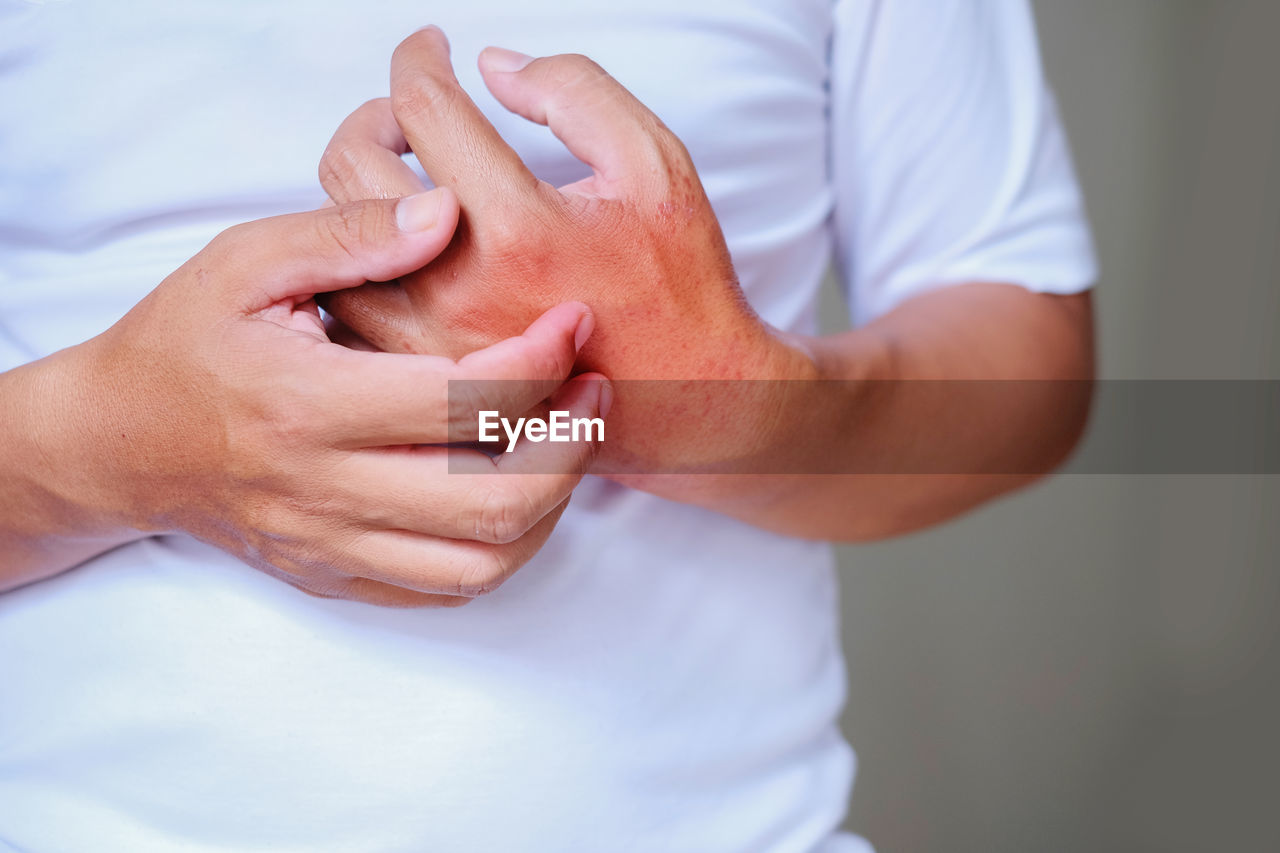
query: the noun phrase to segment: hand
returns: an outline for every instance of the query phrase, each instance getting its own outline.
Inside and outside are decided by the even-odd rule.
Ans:
[[[51,416],[47,454],[58,462],[43,474],[93,526],[188,532],[311,594],[399,606],[460,604],[497,586],[542,547],[597,448],[590,442],[524,444],[495,463],[481,453],[415,445],[438,444],[476,433],[476,412],[449,411],[450,379],[502,379],[480,407],[522,414],[550,396],[552,407],[590,418],[608,409],[608,391],[600,381],[565,381],[594,320],[584,305],[575,302],[550,309],[520,334],[460,358],[356,352],[328,341],[312,294],[395,277],[424,266],[449,242],[458,210],[451,191],[442,189],[400,201],[368,201],[244,224],[221,234],[103,335],[64,353],[46,393],[77,404],[77,413]]]
[[[594,170],[592,177],[558,189],[537,180],[462,91],[451,69],[447,42],[440,30],[428,27],[401,43],[392,59],[392,97],[367,103],[344,122],[323,155],[320,180],[335,202],[419,193],[423,186],[399,155],[412,150],[436,184],[456,191],[464,217],[452,244],[427,268],[389,284],[373,284],[327,296],[326,308],[381,350],[459,354],[510,334],[549,306],[568,299],[586,300],[597,317],[597,332],[582,353],[581,364],[617,379],[795,379],[812,374],[810,358],[754,315],[738,286],[723,236],[688,154],[678,139],[641,103],[589,59],[576,55],[534,59],[491,47],[479,57],[486,85],[503,105],[529,120],[547,125],[571,152]],[[758,453],[778,403],[779,383],[622,384],[597,473],[616,474],[704,468]]]

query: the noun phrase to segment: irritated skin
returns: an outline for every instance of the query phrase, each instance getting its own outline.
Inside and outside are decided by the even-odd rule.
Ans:
[[[699,185],[692,185],[674,213],[657,201],[643,207],[622,201],[563,194],[547,185],[534,183],[519,204],[492,210],[492,216],[505,220],[496,229],[483,214],[470,215],[441,259],[393,284],[374,284],[328,297],[325,307],[368,341],[383,350],[458,356],[515,334],[546,309],[566,301],[589,301],[596,328],[579,361],[579,368],[603,373],[613,379],[728,379],[782,377],[803,366],[806,359],[756,318],[741,296],[719,229]],[[703,462],[707,453],[737,454],[736,441],[747,442],[760,431],[753,422],[726,422],[711,445],[704,448],[706,409],[733,414],[743,409],[736,397],[748,391],[745,387],[621,383],[597,472],[669,470]],[[710,390],[716,399],[702,400]]]
[[[1083,379],[1092,375],[1091,322],[1087,297],[1043,297],[1012,286],[973,284],[919,298],[862,331],[829,339],[802,339],[772,330],[751,311],[738,286],[721,231],[685,148],[653,114],[595,64],[580,55],[536,59],[490,47],[479,59],[484,81],[501,104],[527,119],[547,125],[573,154],[593,168],[591,178],[557,189],[535,179],[458,86],[443,33],[430,27],[405,40],[392,58],[392,96],[362,105],[338,130],[320,164],[321,181],[335,201],[420,192],[422,185],[400,156],[413,151],[436,184],[453,190],[461,205],[458,233],[439,261],[393,284],[369,284],[331,297],[325,306],[365,340],[390,351],[459,353],[501,337],[547,306],[572,298],[592,306],[598,328],[580,363],[618,380],[1010,378]],[[785,533],[835,539],[875,538],[939,521],[1049,469],[1071,448],[1087,410],[1087,394],[1065,383],[1060,394],[999,402],[1036,411],[989,417],[969,410],[974,401],[954,400],[956,418],[938,418],[937,402],[896,398],[887,382],[864,394],[857,384],[757,383],[620,384],[606,443],[592,471],[674,499],[709,507]],[[910,471],[918,451],[948,461],[947,469],[1028,471],[1027,476],[764,476],[761,470],[806,472],[867,470],[866,461],[899,458]],[[967,433],[964,423],[1012,424]],[[724,472],[694,476],[666,473],[692,470]]]
[[[456,84],[443,34],[429,29],[405,41],[393,58],[393,96],[363,105],[339,130],[323,158],[319,176],[334,201],[421,192],[422,186],[399,157],[412,146],[438,185],[452,189],[460,203],[459,227],[450,247],[429,266],[392,284],[376,284],[332,295],[323,305],[373,346],[390,351],[460,355],[508,336],[552,305],[573,299],[589,304],[597,322],[579,365],[618,380],[770,379],[804,376],[810,358],[759,320],[743,297],[718,223],[684,146],[642,105],[591,61],[576,56],[535,62],[516,74],[500,70],[506,52],[487,53],[486,80],[502,102],[532,120],[548,123],[573,152],[593,166],[593,176],[561,189],[537,180]],[[618,396],[596,473],[618,474],[703,468],[712,461],[730,464],[759,450],[760,389],[722,385],[639,385],[617,384]],[[719,415],[723,420],[712,430],[706,419]]]

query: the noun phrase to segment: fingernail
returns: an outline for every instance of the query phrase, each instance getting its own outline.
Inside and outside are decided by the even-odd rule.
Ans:
[[[594,315],[589,311],[585,311],[579,321],[575,331],[575,337],[574,342],[575,348],[575,352],[579,352],[594,330]]]
[[[441,203],[441,196],[438,190],[431,190],[400,199],[396,206],[396,221],[400,230],[406,232],[420,232],[430,229],[438,221]]]
[[[606,417],[613,405],[614,394],[612,386],[610,382],[602,380],[600,385],[599,410],[600,417]]]
[[[534,58],[522,53],[498,47],[487,47],[486,52],[486,62],[492,70],[504,73],[512,73],[520,71],[529,65]]]

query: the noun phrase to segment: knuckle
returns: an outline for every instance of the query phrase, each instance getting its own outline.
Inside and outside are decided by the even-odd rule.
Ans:
[[[289,552],[287,545],[292,533],[299,529],[299,522],[292,508],[283,502],[272,500],[263,500],[245,508],[244,524],[248,532],[247,539],[252,551],[278,568],[291,574],[301,573],[301,567],[304,560],[302,555]]]
[[[488,387],[491,383],[484,380],[458,379],[450,381],[445,404],[447,408],[445,428],[448,442],[463,442],[476,440],[479,434],[477,418],[477,413],[483,410],[495,410],[500,408],[489,392]]]
[[[290,582],[325,591],[330,581],[340,573],[347,556],[341,546],[342,535],[318,517],[326,513],[323,500],[297,493],[293,485],[275,476],[266,476],[249,483],[246,491],[239,496],[234,513],[224,519],[228,528],[235,530],[236,547],[230,549],[246,562]]]
[[[651,120],[652,129],[650,133],[654,147],[663,161],[669,164],[673,177],[682,184],[695,183],[699,180],[690,154],[683,141],[663,125],[656,118]]]
[[[326,216],[320,218],[321,240],[353,260],[359,260],[364,256],[366,248],[376,244],[376,235],[385,227],[383,206],[367,203],[355,202],[337,206]]]
[[[531,375],[557,379],[567,378],[573,367],[576,357],[572,338],[567,334],[559,339],[556,346],[547,349],[536,355],[531,359],[533,369],[539,371]]]
[[[657,181],[670,193],[689,193],[691,183],[697,179],[690,160],[681,142],[655,118],[645,116],[640,119],[640,129],[634,140],[632,153],[637,163],[642,164]]]
[[[604,79],[608,78],[607,72],[593,60],[581,54],[564,54],[549,59],[550,96],[553,103],[558,106],[563,106],[567,101],[580,99],[584,91],[596,87]]]
[[[352,144],[335,142],[328,146],[322,156],[319,166],[319,179],[323,187],[332,193],[335,189],[344,189],[356,181],[362,170],[363,158]]]
[[[569,53],[548,58],[549,62],[553,63],[558,82],[568,82],[592,80],[608,75],[599,64],[585,55],[576,53]]]
[[[378,116],[390,111],[390,99],[384,97],[367,101],[354,111],[341,126],[324,151],[319,164],[318,173],[322,185],[333,194],[333,190],[348,189],[355,191],[364,188],[373,160],[371,148],[378,143],[364,127],[366,123],[378,120]]]
[[[578,441],[568,444],[571,455],[562,469],[563,475],[563,482],[567,492],[571,493],[589,472],[603,449],[603,441],[594,440],[595,433],[588,428],[588,433],[592,435],[593,440]],[[589,413],[586,417],[593,417]]]
[[[265,425],[270,431],[275,446],[296,447],[307,444],[314,432],[313,420],[299,399],[293,400],[295,395],[285,390],[282,395],[290,402],[280,401],[271,407],[265,419]]]
[[[261,452],[260,448],[267,448],[273,458],[265,461],[278,462],[280,450],[289,450],[314,444],[323,404],[310,384],[314,381],[314,374],[294,370],[280,372],[261,385],[252,396],[244,417],[253,424],[247,435],[247,448]]]
[[[511,381],[503,383],[503,389],[510,398],[519,395],[527,397],[541,387],[545,390],[545,383],[549,381],[557,381],[566,379],[572,370],[576,357],[572,344],[572,339],[567,336],[559,337],[549,346],[540,345],[533,348],[525,357],[524,375],[531,378],[530,381]]]
[[[480,249],[487,255],[494,258],[496,263],[522,266],[541,248],[540,229],[526,218],[499,215],[477,227],[477,238],[480,243]]]
[[[457,582],[456,595],[474,598],[490,594],[501,586],[508,574],[508,568],[500,549],[492,548],[481,552],[468,562]]]
[[[390,100],[393,115],[402,126],[419,124],[428,117],[442,113],[451,113],[455,108],[462,91],[454,81],[445,80],[434,74],[422,73],[414,77],[411,84],[398,87],[392,94]]]
[[[518,539],[526,533],[536,520],[536,507],[524,489],[514,485],[504,486],[486,486],[481,497],[475,524],[475,533],[481,541],[491,544],[507,544]]]
[[[289,371],[282,371],[279,377],[265,376],[265,365],[246,364],[238,367],[235,378],[241,386],[237,393],[224,399],[224,416],[220,424],[220,457],[225,473],[235,477],[238,484],[260,482],[264,476],[287,476],[293,463],[300,457],[298,451],[313,452],[316,439],[315,419],[319,403],[314,394],[299,387],[303,379]]]

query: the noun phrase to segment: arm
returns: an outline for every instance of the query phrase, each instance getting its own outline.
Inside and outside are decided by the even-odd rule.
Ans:
[[[1077,442],[1088,415],[1093,364],[1091,300],[1088,294],[1064,296],[1039,294],[1009,285],[968,284],[923,294],[856,331],[801,342],[814,355],[812,376],[833,382],[788,383],[794,393],[773,408],[783,415],[770,425],[772,470],[851,472],[813,475],[703,478],[698,502],[765,528],[799,536],[847,541],[866,541],[897,535],[941,522],[1048,473],[1066,457]],[[662,492],[661,477],[650,488]]]
[[[910,530],[956,514],[1051,469],[1074,444],[1087,410],[1087,383],[1035,383],[1031,393],[972,397],[962,392],[920,395],[918,380],[985,379],[1088,380],[1092,373],[1091,320],[1087,297],[1038,295],[1017,287],[974,283],[921,295],[858,331],[828,339],[798,339],[769,328],[744,305],[714,216],[683,147],[648,110],[589,60],[570,56],[536,59],[490,49],[480,59],[486,83],[500,102],[529,119],[547,124],[573,153],[596,170],[590,179],[556,190],[537,183],[456,85],[442,34],[430,28],[406,39],[393,58],[393,99],[364,105],[340,128],[321,165],[321,180],[335,200],[415,191],[419,186],[399,155],[412,149],[436,179],[458,188],[471,233],[452,246],[444,264],[403,279],[403,286],[344,291],[330,304],[359,334],[387,349],[462,346],[476,335],[493,334],[549,299],[588,298],[599,316],[600,332],[583,356],[616,379],[695,380],[661,385],[619,382],[616,416],[595,472],[672,499],[708,507],[784,533],[832,539],[870,539]],[[852,476],[841,471],[956,471],[963,475]]]
[[[836,195],[835,231],[842,276],[859,330],[814,344],[824,374],[884,379],[817,427],[838,424],[831,448],[834,470],[877,471],[892,465],[911,472],[958,472],[951,476],[831,478],[851,480],[847,493],[820,500],[838,484],[811,477],[808,506],[789,520],[803,531],[820,524],[841,499],[850,503],[853,538],[873,538],[944,519],[1050,469],[1068,453],[1084,423],[1093,372],[1091,298],[1078,292],[1096,278],[1085,216],[1065,138],[1040,65],[1032,11],[1025,0],[880,0],[835,3],[830,75],[832,180]],[[1025,287],[974,284],[935,289],[942,282],[1011,282]]]

